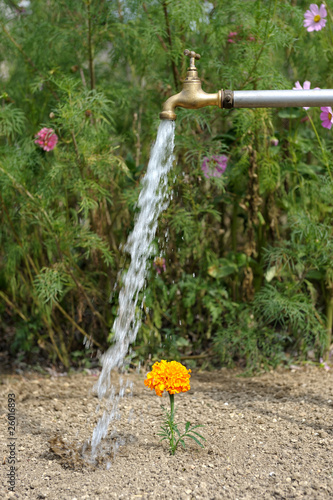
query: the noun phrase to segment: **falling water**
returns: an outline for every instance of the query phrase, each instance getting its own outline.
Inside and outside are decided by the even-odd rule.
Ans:
[[[120,384],[119,394],[116,395],[115,389],[111,384],[111,370],[122,367],[127,353],[130,346],[135,340],[141,323],[140,314],[136,309],[139,293],[144,287],[147,271],[147,262],[152,253],[152,242],[155,236],[159,217],[162,211],[166,209],[168,202],[166,195],[167,181],[167,175],[172,166],[174,158],[173,154],[174,144],[174,122],[165,120],[160,123],[155,144],[152,149],[147,171],[142,183],[142,188],[138,201],[139,213],[135,222],[133,231],[130,235],[124,248],[131,256],[131,262],[128,270],[123,280],[123,285],[119,295],[119,306],[117,314],[112,330],[114,334],[114,343],[101,358],[102,370],[95,388],[100,399],[107,395],[110,405],[99,420],[94,430],[91,443],[92,447],[92,457],[96,456],[96,451],[100,442],[107,434],[109,423],[114,419],[119,418],[118,403],[125,391],[125,387]]]

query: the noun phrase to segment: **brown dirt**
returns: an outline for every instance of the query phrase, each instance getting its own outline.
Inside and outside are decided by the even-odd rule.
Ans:
[[[159,442],[158,432],[161,419],[160,399],[143,385],[144,374],[133,373],[129,376],[134,383],[133,396],[121,400],[122,418],[104,443],[109,455],[100,460],[100,464],[93,466],[82,459],[81,452],[83,442],[90,438],[97,418],[95,411],[98,400],[92,393],[92,387],[97,377],[90,374],[77,374],[65,377],[43,377],[31,374],[23,376],[3,376],[0,387],[1,411],[0,419],[2,455],[0,497],[66,500],[126,498],[131,499],[283,499],[288,498],[329,499],[333,497],[333,373],[309,366],[298,370],[283,369],[252,378],[239,377],[234,371],[192,373],[191,392],[176,396],[177,421],[206,424],[203,433],[207,440],[205,448],[201,449],[191,440],[186,450],[179,449],[174,457],[168,453],[167,444]],[[6,478],[9,469],[7,447],[8,439],[6,403],[8,393],[16,393],[16,412],[18,419],[16,447],[17,471],[15,492],[8,492]],[[116,442],[122,443],[116,455],[112,452]]]

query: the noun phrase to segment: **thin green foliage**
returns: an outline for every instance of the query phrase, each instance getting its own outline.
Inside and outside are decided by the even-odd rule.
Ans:
[[[160,441],[168,440],[171,455],[174,455],[176,451],[179,444],[186,450],[186,447],[184,439],[187,438],[191,439],[197,443],[200,447],[204,447],[201,441],[205,441],[205,438],[195,430],[193,430],[204,426],[200,424],[196,425],[191,425],[190,421],[185,423],[185,432],[181,433],[178,428],[178,425],[174,421],[175,414],[174,401],[174,394],[169,394],[171,409],[169,412],[165,407],[162,406],[165,416],[164,426],[161,426],[161,432],[157,434],[161,437]]]
[[[297,81],[311,80],[311,87],[332,88],[332,27],[330,15],[323,30],[309,34],[303,26],[304,13],[309,5],[306,1],[244,0],[205,2],[194,0],[165,2],[147,1],[50,1],[47,8],[38,0],[22,11],[10,1],[0,14],[0,215],[0,329],[15,354],[32,362],[36,354],[68,364],[86,356],[82,338],[91,338],[95,348],[106,348],[117,309],[121,278],[119,271],[128,267],[128,257],[120,250],[134,224],[138,195],[157,127],[162,102],[179,90],[189,62],[182,55],[186,47],[202,54],[197,64],[205,92],[215,92],[219,89],[292,89]],[[189,358],[189,363],[228,364],[238,363],[251,369],[274,366],[286,359],[285,353],[306,358],[308,352],[329,356],[333,318],[332,219],[332,132],[322,127],[318,109],[245,110],[221,110],[213,107],[196,110],[177,109],[175,164],[169,176],[169,204],[160,221],[146,287],[141,296],[144,311],[137,341],[133,347],[132,362],[167,353],[174,359]],[[227,170],[219,177],[206,177],[202,167],[205,158],[227,155]],[[33,141],[43,127],[53,129],[59,140],[53,151],[45,151]],[[165,258],[165,271],[157,272],[153,262],[156,256]]]

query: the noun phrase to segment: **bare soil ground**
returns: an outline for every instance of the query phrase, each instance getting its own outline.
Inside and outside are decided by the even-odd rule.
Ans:
[[[0,498],[72,500],[121,498],[126,499],[285,499],[290,498],[333,499],[333,372],[313,367],[294,370],[284,369],[251,378],[239,377],[236,371],[228,371],[192,373],[190,392],[176,396],[177,421],[205,424],[203,433],[207,440],[203,450],[189,440],[187,450],[179,449],[174,457],[170,455],[165,442],[159,443],[158,433],[162,415],[160,403],[168,404],[168,398],[161,399],[143,385],[145,374],[132,373],[130,377],[134,384],[132,396],[121,400],[122,419],[117,422],[117,429],[111,428],[104,444],[107,453],[95,465],[87,463],[82,457],[82,445],[90,438],[97,419],[96,408],[98,401],[91,390],[98,377],[90,372],[61,377],[31,374],[1,377],[0,392],[1,409],[0,416],[1,477]],[[8,491],[9,454],[7,445],[10,441],[7,422],[7,397],[8,393],[15,393],[17,422],[15,448],[16,472],[14,492]],[[89,457],[89,446],[84,453]]]

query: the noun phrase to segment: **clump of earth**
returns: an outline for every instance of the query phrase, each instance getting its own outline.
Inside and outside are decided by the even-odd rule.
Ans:
[[[99,374],[91,370],[61,377],[55,372],[48,377],[33,373],[1,376],[0,395],[2,403],[0,414],[1,432],[0,436],[2,455],[0,497],[63,500],[106,499],[239,499],[286,499],[290,498],[333,499],[333,373],[314,366],[286,368],[245,379],[239,371],[227,370],[192,373],[190,391],[176,396],[176,421],[205,425],[200,431],[206,439],[203,450],[193,441],[188,439],[186,450],[179,448],[174,456],[170,455],[166,441],[160,443],[158,435],[163,416],[161,404],[168,405],[168,397],[160,398],[144,386],[145,371],[128,375],[133,384],[132,393],[120,400],[119,408],[123,417],[111,425],[108,436],[103,442],[103,453],[93,464],[89,460],[89,441],[98,418],[96,411],[98,400],[92,390]],[[7,474],[9,469],[7,446],[8,440],[6,402],[8,393],[15,393],[17,422],[16,437],[16,467],[15,492],[8,491]],[[119,374],[113,374],[113,381],[117,381]]]

